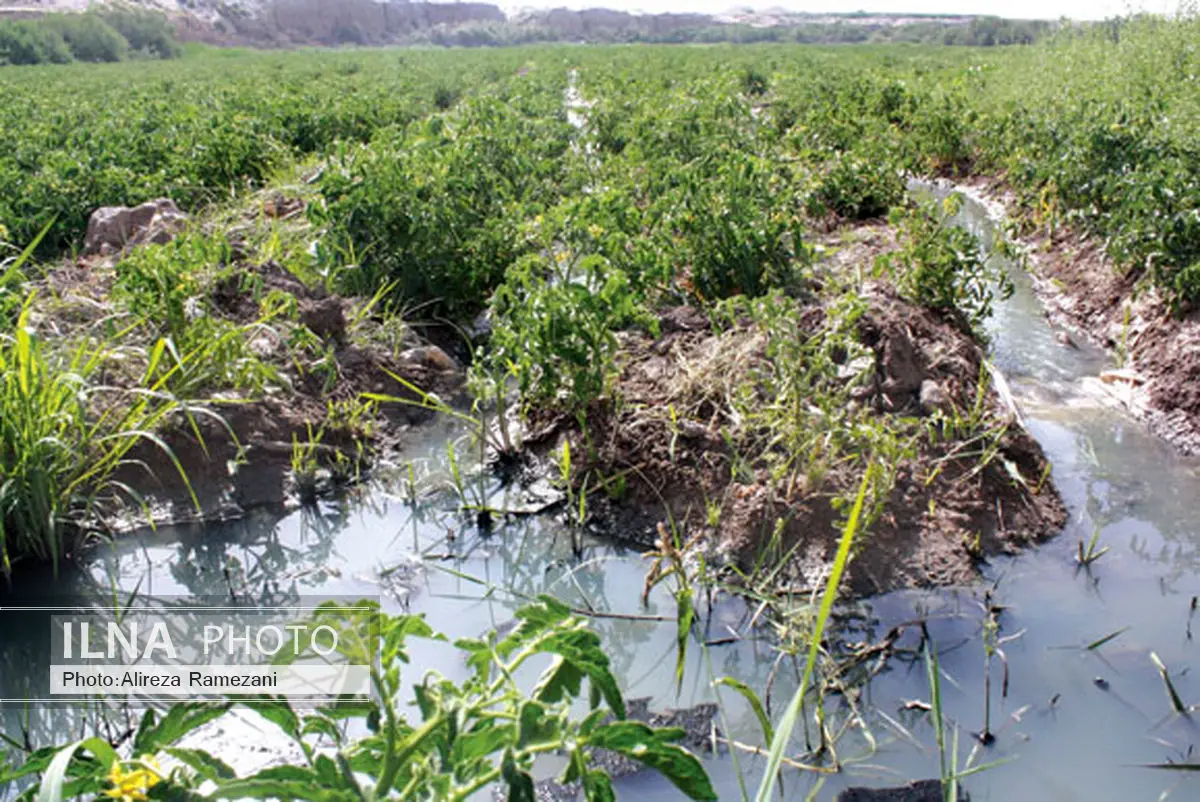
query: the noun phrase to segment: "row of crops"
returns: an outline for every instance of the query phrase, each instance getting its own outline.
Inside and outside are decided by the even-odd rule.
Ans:
[[[536,217],[536,206],[578,195],[579,179],[562,173],[567,131],[560,104],[567,68],[579,66],[586,93],[600,102],[592,130],[611,172],[620,174],[630,157],[652,162],[664,153],[687,165],[692,177],[658,161],[655,176],[628,175],[664,209],[676,209],[690,177],[706,180],[715,155],[749,182],[802,190],[805,212],[859,217],[881,214],[899,195],[898,171],[1005,174],[1040,222],[1069,222],[1104,238],[1121,263],[1151,271],[1159,282],[1190,301],[1200,297],[1200,219],[1197,188],[1196,20],[1136,24],[1055,39],[1036,47],[996,52],[886,48],[827,50],[787,47],[540,49],[481,51],[379,51],[270,54],[216,53],[168,64],[20,68],[0,75],[0,136],[9,145],[0,156],[0,223],[12,243],[28,243],[53,219],[44,255],[78,246],[91,209],[169,195],[188,210],[223,201],[311,154],[341,153],[338,172],[372,185],[355,190],[355,219],[335,220],[332,248],[346,245],[343,235],[380,251],[376,268],[388,271],[428,244],[419,233],[380,232],[385,207],[420,202],[443,179],[452,204],[427,211],[424,223],[447,234],[488,220],[491,229],[466,272],[503,270],[523,236],[511,223]],[[331,214],[339,215],[351,195],[333,178],[328,183]],[[416,258],[443,263],[450,258],[443,244]],[[446,115],[462,96],[477,99]],[[675,196],[656,193],[665,180]]]
[[[389,52],[253,54],[232,51],[167,63],[13,68],[0,73],[0,137],[7,144],[0,156],[0,223],[13,243],[29,243],[50,221],[54,222],[41,252],[48,255],[80,245],[90,211],[102,205],[130,205],[166,195],[189,211],[225,201],[268,180],[278,170],[338,144],[387,136],[441,108],[448,108],[465,92],[483,92],[502,76],[510,76],[529,56],[515,51],[487,54]]]

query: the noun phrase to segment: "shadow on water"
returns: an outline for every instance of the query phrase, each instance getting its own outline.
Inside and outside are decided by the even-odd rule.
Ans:
[[[993,560],[978,587],[891,593],[857,603],[840,638],[871,641],[897,625],[921,617],[939,648],[945,711],[961,730],[964,756],[973,744],[968,733],[982,728],[985,604],[1004,606],[998,618],[1007,662],[1007,695],[993,683],[993,744],[982,760],[1012,757],[1012,762],[971,777],[966,782],[975,800],[1195,799],[1200,787],[1189,775],[1145,769],[1137,765],[1184,759],[1199,739],[1189,718],[1173,715],[1150,651],[1163,658],[1186,702],[1200,702],[1200,684],[1188,670],[1198,653],[1191,634],[1192,598],[1200,593],[1200,539],[1192,512],[1200,491],[1198,464],[1180,459],[1119,411],[1080,392],[1080,382],[1109,365],[1098,349],[1063,347],[1045,319],[1028,277],[1014,270],[1017,294],[999,307],[989,325],[994,360],[1013,385],[1032,431],[1054,463],[1054,476],[1072,513],[1063,535],[1018,557]],[[472,636],[510,620],[521,599],[550,592],[582,610],[674,618],[674,602],[663,587],[652,593],[648,610],[639,603],[646,564],[637,553],[598,539],[586,539],[580,555],[554,513],[505,519],[489,533],[480,532],[447,492],[429,492],[414,504],[405,488],[377,487],[360,500],[215,526],[170,529],[134,536],[98,550],[85,569],[57,579],[28,577],[11,598],[34,599],[51,592],[94,596],[114,587],[153,596],[233,596],[269,602],[314,595],[378,596],[387,610],[424,613],[434,628],[453,636]],[[594,618],[628,696],[651,696],[655,707],[681,707],[717,698],[711,680],[729,674],[760,690],[766,689],[778,654],[765,643],[742,640],[704,648],[703,641],[730,641],[729,630],[743,630],[749,612],[737,601],[721,601],[688,652],[682,691],[674,693],[674,621]],[[849,784],[883,784],[939,774],[929,717],[909,701],[929,699],[923,665],[901,653],[864,687],[858,703],[875,744],[854,733],[838,746],[845,771],[829,778],[816,797],[824,801]],[[44,622],[30,620],[28,631],[6,632],[0,655],[4,695],[18,693],[47,660],[36,652]],[[414,455],[426,490],[445,488],[444,443],[456,433],[441,427]],[[456,654],[444,646],[414,644],[409,680],[435,669],[454,679],[466,673]],[[623,798],[675,800],[679,794],[659,777],[642,775],[617,782]],[[758,724],[738,698],[726,693],[722,698],[731,737],[757,744]],[[968,200],[959,220],[989,245],[995,233],[983,207]],[[725,758],[708,761],[721,799],[741,797],[731,763]],[[1096,531],[1109,552],[1086,571],[1075,564],[1076,543]],[[67,712],[45,709],[34,736],[60,735],[71,722]],[[770,692],[776,717],[795,686],[789,671],[779,671]],[[762,767],[757,758],[740,759],[751,789]],[[811,785],[788,782],[788,798],[804,799]],[[910,629],[896,645],[915,651],[918,635]],[[1124,627],[1124,631],[1095,650],[1084,647]],[[5,732],[19,731],[9,709]]]

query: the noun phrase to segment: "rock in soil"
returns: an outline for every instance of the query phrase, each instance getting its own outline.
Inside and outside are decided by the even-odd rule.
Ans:
[[[188,218],[169,198],[161,198],[135,207],[102,207],[93,212],[89,220],[84,246],[84,253],[88,255],[117,252],[129,247],[145,244],[164,244],[172,240],[186,225]]]
[[[880,789],[861,787],[848,788],[838,795],[835,802],[943,802],[942,784],[940,780],[931,779],[912,782],[904,787],[884,788]],[[965,802],[968,797],[960,785],[958,799]]]
[[[302,300],[299,304],[299,317],[301,322],[320,338],[340,343],[345,340],[347,323],[342,299],[331,296],[316,300]]]

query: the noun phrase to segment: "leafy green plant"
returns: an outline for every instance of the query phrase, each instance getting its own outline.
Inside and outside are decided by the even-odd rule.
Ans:
[[[586,256],[573,263],[569,256],[549,260],[531,255],[514,265],[492,302],[493,330],[488,349],[477,360],[484,375],[512,375],[524,404],[540,402],[570,411],[580,410],[607,392],[615,370],[616,330],[637,322],[653,327],[631,290],[625,274],[597,256]],[[508,390],[501,384],[492,385],[497,399]]]
[[[262,700],[252,709],[300,748],[303,763],[266,768],[241,778],[217,755],[179,745],[186,734],[224,714],[229,704],[191,703],[175,705],[162,718],[149,711],[133,736],[132,759],[121,759],[107,742],[94,738],[32,754],[8,778],[42,773],[41,785],[25,794],[49,802],[122,790],[165,798],[208,799],[283,798],[302,800],[346,799],[465,800],[493,784],[504,789],[509,799],[534,800],[536,791],[532,772],[537,756],[562,752],[567,764],[560,782],[579,784],[587,800],[614,800],[611,781],[605,771],[591,767],[592,749],[614,751],[665,775],[688,799],[717,799],[700,761],[677,743],[683,730],[654,728],[626,718],[625,704],[597,635],[558,601],[543,597],[517,611],[518,625],[506,635],[456,641],[455,647],[464,653],[470,674],[458,684],[432,671],[413,685],[415,720],[410,721],[401,703],[401,666],[408,662],[407,640],[414,638],[445,640],[418,616],[388,616],[366,602],[349,607],[327,602],[314,614],[314,621],[337,628],[339,652],[352,663],[370,665],[374,698],[367,702],[336,702],[312,711],[298,711],[282,700]],[[515,679],[526,664],[544,664],[549,661],[530,690]],[[587,712],[581,713],[573,703],[581,697],[585,679],[589,688]],[[169,773],[160,768],[159,754],[177,761]]]
[[[928,202],[918,202],[915,207],[893,211],[889,221],[902,231],[901,249],[879,256],[878,268],[890,271],[902,292],[915,302],[943,313],[965,326],[977,328],[990,316],[995,297],[1008,298],[1014,286],[1003,272],[991,266],[981,251],[979,243],[971,233],[952,224],[951,220],[961,210],[962,198],[956,192],[946,198],[940,209]]]
[[[377,140],[371,149],[341,147],[321,177],[321,201],[308,207],[311,218],[327,232],[317,248],[321,268],[327,271],[340,264],[339,283],[344,292],[369,295],[386,282],[395,282],[396,293],[408,303],[457,316],[477,312],[489,294],[501,281],[509,264],[531,249],[519,226],[558,196],[570,126],[545,113],[542,105],[531,109],[490,98],[458,105],[444,120],[431,121],[430,128],[407,137],[397,136],[391,144]],[[346,254],[356,254],[357,263],[346,263]]]

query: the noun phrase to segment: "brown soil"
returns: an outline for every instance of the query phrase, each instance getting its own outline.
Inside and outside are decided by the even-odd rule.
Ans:
[[[624,341],[617,392],[621,404],[595,406],[588,412],[586,441],[572,419],[560,418],[558,430],[572,439],[572,453],[593,455],[577,476],[594,469],[593,479],[627,473],[626,495],[614,505],[616,533],[648,547],[668,510],[688,539],[696,535],[712,560],[732,562],[745,572],[757,565],[774,566],[786,554],[786,568],[777,585],[806,589],[819,585],[835,551],[845,513],[835,508],[835,497],[852,495],[861,478],[861,466],[833,466],[817,487],[802,479],[773,484],[762,470],[751,479],[737,469],[736,425],[726,400],[732,388],[750,380],[767,359],[763,334],[745,324],[714,332],[704,314],[687,306],[662,312],[660,337],[630,332]],[[857,551],[848,575],[853,592],[867,594],[901,587],[951,584],[972,581],[984,556],[1012,552],[1058,532],[1066,519],[1065,508],[1051,482],[1041,483],[1047,464],[1037,443],[1019,427],[994,393],[988,398],[991,425],[1007,426],[995,457],[982,468],[973,446],[948,438],[934,445],[922,436],[916,457],[898,465],[894,487]],[[928,414],[936,403],[966,410],[974,403],[983,353],[973,338],[931,312],[905,302],[886,284],[874,283],[866,294],[869,310],[859,321],[858,339],[874,354],[874,381],[854,401],[895,425],[917,430],[912,418]],[[893,241],[885,226],[874,224],[831,233],[827,244],[840,247],[826,263],[835,272],[865,266]],[[817,332],[826,312],[816,300],[795,321],[804,330]],[[712,505],[720,505],[719,525],[710,528],[707,516]],[[772,543],[777,521],[782,527],[780,541]]]
[[[1078,330],[1115,353],[1127,350],[1127,364],[1143,381],[1129,410],[1147,423],[1151,430],[1187,455],[1200,454],[1200,309],[1178,315],[1160,292],[1141,281],[1142,270],[1121,268],[1105,255],[1102,242],[1063,228],[1052,232],[1042,229],[1028,238],[1032,267],[1049,316]],[[1011,200],[1000,179],[975,179],[970,185],[984,194],[1005,201]]]

